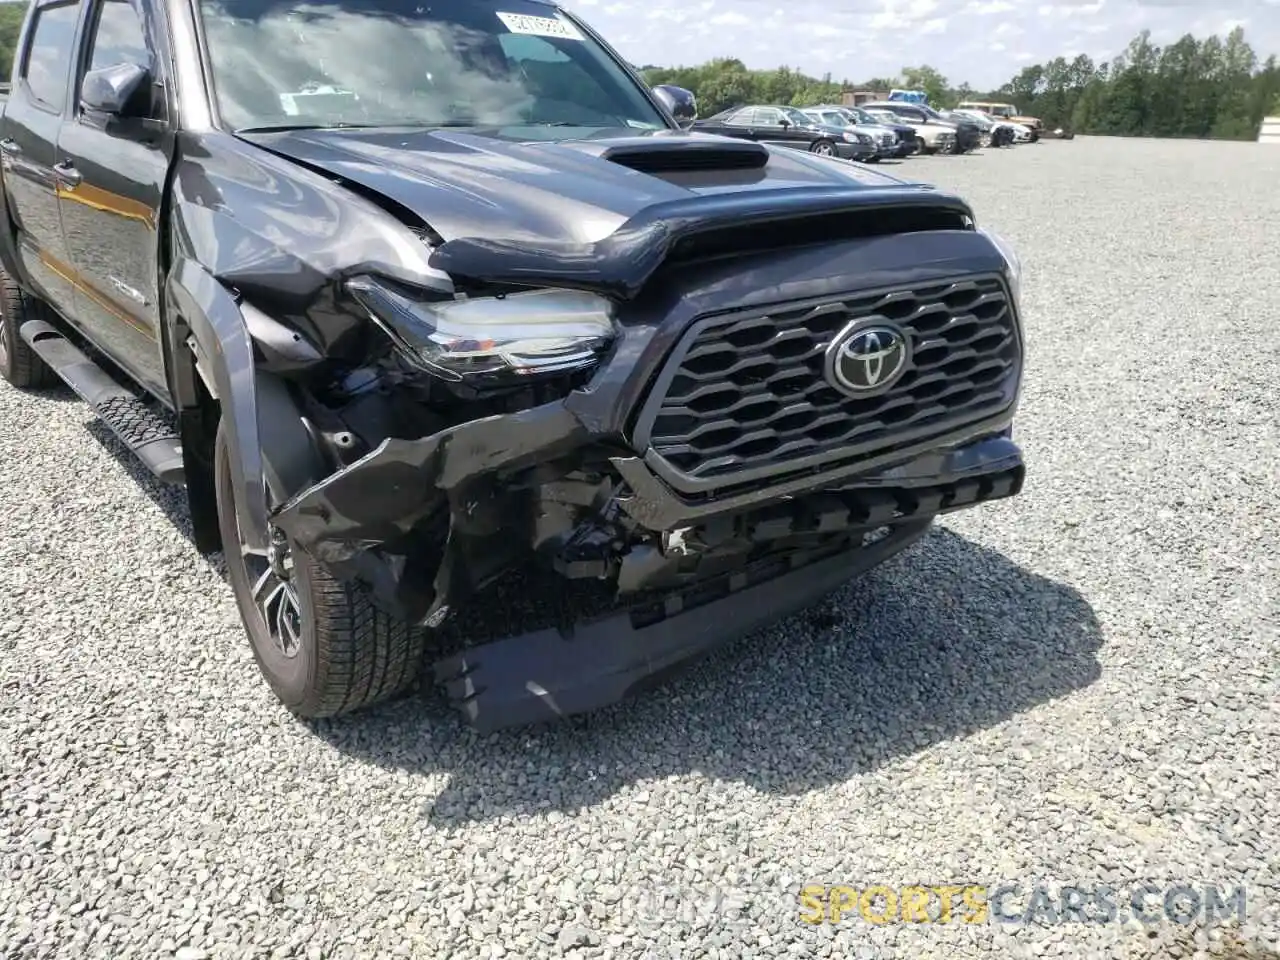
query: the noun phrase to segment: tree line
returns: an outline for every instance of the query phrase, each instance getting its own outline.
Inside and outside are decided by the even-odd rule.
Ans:
[[[1026,67],[996,91],[978,91],[966,84],[952,87],[940,72],[929,66],[905,68],[897,79],[873,78],[861,83],[836,82],[829,74],[817,80],[790,68],[762,71],[749,70],[736,58],[717,59],[696,67],[644,67],[645,76],[652,83],[672,83],[695,91],[703,117],[745,103],[782,103],[801,106],[838,102],[845,90],[886,91],[894,87],[925,90],[934,106],[952,107],[965,100],[995,100],[1015,103],[1023,113],[1039,117],[1051,129],[1062,127],[1081,134],[1254,140],[1264,116],[1280,115],[1280,67],[1274,54],[1260,62],[1239,26],[1226,36],[1199,39],[1189,34],[1164,48],[1153,44],[1148,30],[1134,38],[1123,53],[1108,62],[1096,62],[1086,54]]]

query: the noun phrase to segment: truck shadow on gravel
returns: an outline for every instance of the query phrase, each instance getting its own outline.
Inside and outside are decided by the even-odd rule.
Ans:
[[[440,825],[559,810],[566,813],[600,803],[634,783],[694,772],[776,794],[796,794],[841,782],[941,742],[962,738],[1089,685],[1098,678],[1101,631],[1092,607],[1076,589],[1030,572],[998,553],[937,526],[923,541],[800,614],[717,650],[679,675],[596,714],[484,736],[471,732],[434,687],[367,713],[308,724],[315,734],[341,752],[388,768],[423,774],[451,771],[450,783],[422,815]],[[157,482],[99,420],[85,428],[116,459],[185,538],[192,537],[184,493]]]
[[[592,806],[636,782],[694,773],[776,794],[796,794],[838,783],[938,743],[970,735],[1039,705],[1079,690],[1098,678],[1101,631],[1093,610],[1076,590],[1018,567],[1005,557],[943,528],[936,528],[921,543],[807,611],[712,653],[681,676],[601,712],[551,725],[477,735],[464,726],[434,690],[370,713],[311,724],[316,733],[340,751],[388,768],[426,774],[451,770],[451,782],[422,815],[439,825]]]

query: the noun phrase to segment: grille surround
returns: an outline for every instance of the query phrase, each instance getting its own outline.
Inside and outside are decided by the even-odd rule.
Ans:
[[[633,431],[634,444],[672,487],[687,494],[752,483],[886,453],[1007,420],[1016,404],[1023,363],[1023,340],[1017,304],[1002,273],[943,278],[810,298],[702,317],[695,320],[670,352],[642,404]],[[909,336],[913,357],[901,379],[883,394],[855,399],[836,389],[823,376],[826,348],[842,329],[879,320],[894,324]],[[708,357],[727,354],[733,359],[707,365]]]

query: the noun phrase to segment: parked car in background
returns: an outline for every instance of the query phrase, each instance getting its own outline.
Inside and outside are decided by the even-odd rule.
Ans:
[[[883,113],[877,116],[858,106],[841,106],[841,110],[851,117],[859,124],[882,126],[893,131],[899,142],[894,156],[905,157],[919,152],[919,148],[915,128],[900,121],[895,115]]]
[[[954,153],[956,145],[956,127],[950,124],[935,123],[926,119],[906,121],[906,125],[910,127],[919,153],[930,154],[942,152]],[[906,119],[891,111],[879,108],[865,107],[864,111],[874,117],[890,121],[900,122]]]
[[[824,105],[816,107],[806,108],[802,111],[815,122],[826,126],[840,128],[869,136],[877,148],[875,155],[864,159],[868,163],[895,156],[899,147],[898,136],[892,129],[876,124],[863,124],[839,106]]]
[[[815,121],[796,108],[778,105],[747,105],[726,110],[693,124],[693,129],[773,145],[805,150],[820,155],[861,160],[876,156],[877,147],[871,136],[843,127],[826,126]]]
[[[989,102],[967,101],[959,104],[959,109],[973,109],[988,115],[1012,122],[1022,124],[1031,130],[1031,142],[1038,140],[1042,132],[1043,126],[1042,122],[1039,118],[1023,115],[1018,109],[1016,105],[998,102]]]
[[[943,115],[949,119],[963,119],[978,125],[982,139],[982,146],[1000,147],[1012,145],[1016,141],[1018,134],[1015,125],[974,111],[957,110],[951,111],[942,111]]]
[[[977,148],[981,145],[981,134],[977,125],[971,121],[955,121],[946,119],[937,111],[925,104],[902,101],[884,101],[868,105],[868,108],[888,110],[904,121],[912,124],[929,123],[950,126],[954,133],[954,140],[950,151],[957,154]]]

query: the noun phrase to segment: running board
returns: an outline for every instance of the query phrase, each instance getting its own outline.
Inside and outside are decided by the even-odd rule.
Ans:
[[[53,326],[42,320],[29,320],[20,327],[21,336],[44,362],[91,407],[94,412],[158,479],[181,486],[185,481],[180,441],[174,424],[152,408],[137,395],[121,385]]]

